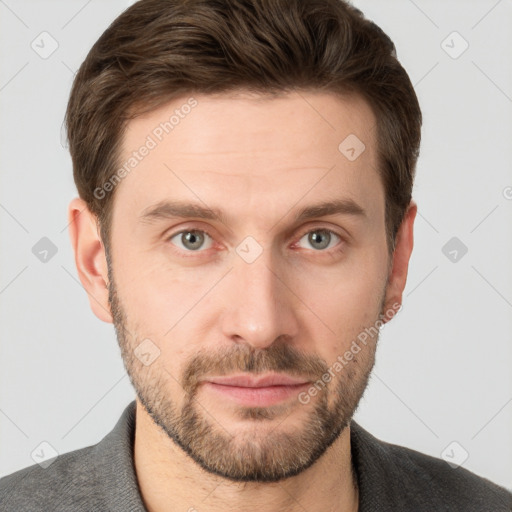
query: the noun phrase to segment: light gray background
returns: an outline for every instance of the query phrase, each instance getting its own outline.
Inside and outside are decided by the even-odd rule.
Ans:
[[[382,27],[396,43],[399,58],[414,82],[424,115],[423,141],[414,196],[420,207],[415,229],[415,243],[402,312],[383,329],[374,374],[355,418],[377,437],[439,457],[446,452],[457,461],[469,454],[462,466],[512,489],[512,217],[512,60],[511,1],[360,0],[353,2]],[[0,477],[34,463],[31,455],[44,440],[61,453],[96,443],[111,429],[134,393],[122,363],[113,327],[98,320],[89,309],[88,299],[77,278],[67,230],[66,205],[75,194],[69,154],[61,144],[61,126],[73,76],[93,43],[110,23],[130,1],[28,1],[0,0],[0,143],[1,147],[0,200],[0,332]],[[36,258],[31,248],[44,236],[55,244],[59,252],[45,263]],[[32,41],[40,42],[44,30],[60,45],[53,54],[44,60],[31,47]],[[452,263],[441,250],[455,236],[469,248],[467,254]],[[455,59],[446,52],[459,53],[465,43],[454,31],[470,44],[467,50]]]

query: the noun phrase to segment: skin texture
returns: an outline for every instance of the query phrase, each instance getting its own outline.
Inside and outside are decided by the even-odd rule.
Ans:
[[[416,205],[412,202],[398,234],[395,250],[391,258],[386,246],[384,190],[377,169],[375,118],[368,104],[357,96],[343,97],[311,91],[272,98],[245,93],[194,96],[197,104],[116,186],[113,211],[110,265],[94,219],[82,199],[75,198],[69,205],[70,231],[78,272],[96,316],[115,325],[126,369],[137,393],[135,464],[142,495],[148,510],[244,511],[357,510],[358,491],[351,467],[349,422],[363,393],[374,362],[377,336],[371,337],[338,372],[332,366],[348,349],[360,333],[401,303],[412,246]],[[331,379],[305,403],[295,394],[270,407],[243,406],[206,386],[202,379],[224,375],[281,373],[303,377],[313,385],[331,368]],[[129,122],[123,141],[123,163],[189,98],[185,96]],[[153,206],[168,199],[224,211],[223,220],[145,216]],[[339,199],[350,200],[364,210],[363,214],[346,213],[294,220],[301,208]],[[352,133],[365,144],[365,150],[352,162],[339,150],[338,145]],[[147,366],[139,358],[140,352],[149,353]]]

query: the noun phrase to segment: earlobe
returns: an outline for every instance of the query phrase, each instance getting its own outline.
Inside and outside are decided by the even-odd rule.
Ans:
[[[414,222],[417,211],[417,204],[413,201],[411,201],[397,234],[396,239],[395,249],[393,253],[391,267],[388,278],[384,311],[388,311],[391,309],[397,310],[397,305],[402,305],[402,295],[407,281],[408,267],[413,247],[413,232]]]
[[[79,278],[88,296],[92,311],[101,320],[109,323],[113,322],[108,301],[108,271],[105,250],[97,227],[96,216],[90,211],[85,202],[79,198],[73,198],[68,207],[69,234],[74,253],[76,266]]]

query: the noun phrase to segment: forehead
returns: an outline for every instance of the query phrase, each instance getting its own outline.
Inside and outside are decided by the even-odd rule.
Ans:
[[[234,216],[252,209],[260,217],[262,206],[279,216],[279,205],[289,208],[292,204],[317,198],[332,200],[339,197],[358,198],[370,210],[383,206],[383,189],[377,170],[376,121],[370,106],[361,98],[355,95],[342,97],[331,93],[309,92],[291,92],[278,98],[246,93],[183,96],[151,112],[129,121],[124,135],[120,165],[127,171],[115,190],[115,213],[129,203],[131,212],[139,214],[150,205],[169,199],[187,200],[233,210]]]

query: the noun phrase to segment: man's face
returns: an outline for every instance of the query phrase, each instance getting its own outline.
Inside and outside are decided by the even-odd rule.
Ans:
[[[150,150],[117,186],[112,219],[109,300],[125,364],[138,398],[154,421],[204,469],[237,481],[276,481],[299,473],[315,462],[338,437],[350,420],[361,397],[374,362],[376,335],[337,372],[332,369],[363,330],[374,325],[384,309],[389,260],[385,232],[385,196],[377,170],[375,119],[367,103],[357,98],[342,99],[330,94],[302,93],[271,99],[256,96],[194,95],[197,105],[187,109],[187,96],[130,122],[124,138],[122,164],[145,144]],[[208,379],[223,376],[261,376],[277,374],[295,377],[295,386],[255,388],[208,383]],[[221,220],[189,214],[179,218],[167,203],[179,203],[222,212]],[[298,217],[304,209],[338,200],[345,206],[337,212]],[[181,115],[169,134],[161,127],[178,109]],[[311,394],[308,390],[331,368],[331,379]],[[354,135],[364,144],[365,148],[354,146]],[[350,136],[348,147],[339,144]]]

